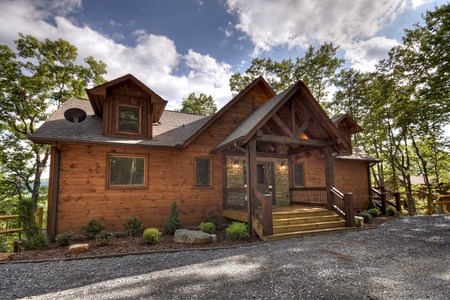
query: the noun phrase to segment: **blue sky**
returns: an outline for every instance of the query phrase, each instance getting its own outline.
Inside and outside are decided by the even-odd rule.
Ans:
[[[18,32],[35,36],[40,39],[48,38],[53,39],[62,38],[67,40],[78,48],[80,63],[84,57],[92,55],[108,64],[108,80],[130,73],[134,75],[169,102],[167,108],[174,109],[181,107],[181,101],[192,92],[212,95],[220,108],[231,98],[228,82],[232,73],[245,71],[254,57],[271,57],[276,60],[303,55],[304,51],[310,44],[317,47],[324,42],[332,42],[340,47],[339,55],[346,60],[346,68],[351,66],[360,70],[371,71],[380,59],[386,58],[389,49],[400,43],[404,28],[412,28],[412,24],[422,21],[421,14],[447,2],[442,0],[431,1],[423,0],[320,0],[316,1],[290,0],[271,1],[267,0],[220,0],[216,1],[198,0],[156,0],[152,1],[136,0],[0,0],[0,43],[14,48],[14,40],[18,38]]]

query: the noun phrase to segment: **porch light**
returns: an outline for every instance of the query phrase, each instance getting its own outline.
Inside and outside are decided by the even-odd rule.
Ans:
[[[239,162],[237,159],[236,162],[235,160],[233,164],[235,169],[237,169],[239,166]]]
[[[285,170],[286,169],[286,165],[283,161],[283,164],[282,162],[280,166],[282,170]]]

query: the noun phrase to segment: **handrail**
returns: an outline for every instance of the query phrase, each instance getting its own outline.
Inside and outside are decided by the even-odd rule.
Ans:
[[[333,206],[333,210],[334,210],[340,215],[345,218],[347,227],[354,227],[355,225],[355,219],[354,221],[355,216],[354,212],[353,195],[352,193],[343,193],[336,188],[335,187],[331,187],[330,191],[340,199],[343,203],[344,204],[340,207],[335,204]]]
[[[43,208],[39,207],[35,214],[39,229],[39,232],[42,233],[43,217]],[[13,214],[9,215],[0,215],[0,219],[1,221],[6,220],[17,219],[20,217],[19,214]],[[12,228],[14,229],[10,229],[0,230],[0,234],[5,234],[19,232],[23,231],[23,228]]]
[[[259,221],[262,225],[263,231],[263,235],[265,236],[269,236],[273,234],[273,229],[272,210],[272,206],[270,202],[270,198],[265,196],[260,193],[260,191],[255,188],[253,190],[254,197],[255,195],[254,199],[260,203],[261,203],[261,214],[260,216],[256,210],[255,212],[255,216]],[[257,206],[255,202],[254,205],[255,211],[257,207]]]
[[[377,206],[381,208],[381,210],[382,214],[386,214],[386,210],[387,204],[391,205],[397,209],[397,211],[401,211],[401,208],[400,193],[382,185],[378,187],[379,191],[375,188],[373,187],[372,186],[371,191],[376,193],[376,194],[380,197],[375,199],[380,199],[381,203],[380,204],[376,202],[375,203]],[[391,196],[389,197],[394,197],[395,201],[395,203],[391,201],[387,195]]]

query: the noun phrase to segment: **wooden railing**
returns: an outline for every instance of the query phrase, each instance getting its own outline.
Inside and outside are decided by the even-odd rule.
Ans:
[[[389,188],[384,186],[380,186],[378,191],[377,189],[372,187],[371,190],[371,195],[374,202],[381,210],[382,214],[386,214],[386,209],[388,204],[396,208],[397,211],[401,211],[401,208],[400,193],[393,190]]]
[[[327,198],[326,187],[303,187],[299,188],[290,188],[290,204],[309,204],[322,205],[327,206]]]
[[[273,234],[272,206],[271,199],[272,198],[262,195],[255,187],[253,191],[254,194],[253,213],[262,226],[264,236],[269,236]]]
[[[345,194],[341,192],[336,188],[332,186],[331,191],[332,193],[337,196],[335,200],[335,204],[333,206],[333,210],[342,217],[346,220],[346,226],[349,227],[354,227],[355,225],[355,217],[353,199],[353,194],[351,193],[345,193]]]
[[[36,216],[36,220],[39,228],[39,232],[42,233],[43,217],[43,208],[40,207],[35,214]],[[9,220],[16,219],[20,218],[18,214],[13,214],[9,215],[0,215],[0,221],[4,221]],[[14,228],[10,229],[0,230],[0,234],[6,234],[11,233],[22,232],[24,228]]]
[[[223,191],[223,207],[224,209],[228,209],[245,210],[247,207],[247,188],[243,187],[239,188],[224,188]]]

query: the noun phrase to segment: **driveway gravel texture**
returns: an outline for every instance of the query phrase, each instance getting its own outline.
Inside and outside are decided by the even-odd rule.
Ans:
[[[69,261],[51,261],[35,263],[0,263],[0,299],[235,299],[450,299],[450,215],[399,217],[375,229],[305,237],[238,248],[202,251],[188,251],[169,253],[156,253],[145,255],[130,255],[116,258],[88,259]]]

